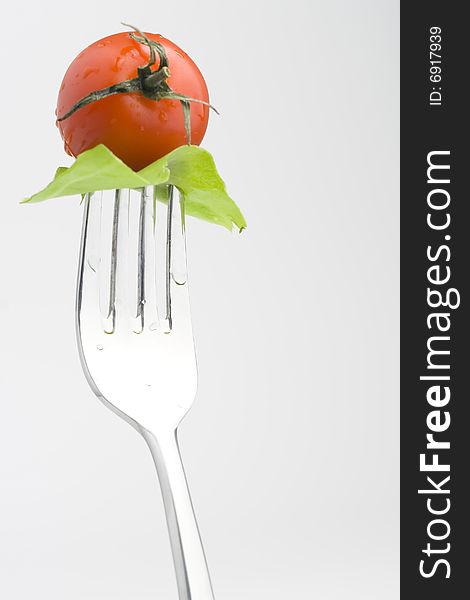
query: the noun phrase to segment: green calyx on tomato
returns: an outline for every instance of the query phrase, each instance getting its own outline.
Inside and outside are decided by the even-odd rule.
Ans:
[[[118,158],[105,145],[99,145],[82,153],[71,167],[59,167],[53,180],[41,191],[24,200],[23,203],[35,203],[58,197],[91,193],[97,191],[121,188],[139,188],[147,186],[155,186],[155,198],[162,201],[166,197],[165,188],[169,185],[174,185],[179,191],[183,200],[186,214],[224,227],[231,231],[235,226],[241,232],[246,226],[246,222],[240,210],[227,193],[224,183],[217,171],[213,158],[209,152],[196,146],[181,146],[139,171],[134,171]]]
[[[78,110],[92,103],[117,94],[139,94],[153,101],[159,101],[167,99],[180,101],[183,111],[187,145],[191,145],[191,102],[202,104],[212,109],[218,114],[217,110],[208,102],[202,99],[190,97],[184,94],[173,91],[167,81],[170,76],[169,62],[165,46],[160,42],[151,39],[134,26],[123,24],[133,29],[135,33],[128,33],[131,39],[149,48],[149,59],[147,64],[143,66],[137,66],[137,76],[91,92],[80,99],[62,116],[58,116],[57,121],[59,123],[68,119]],[[153,70],[157,63],[157,53],[159,58],[159,63],[157,69]]]

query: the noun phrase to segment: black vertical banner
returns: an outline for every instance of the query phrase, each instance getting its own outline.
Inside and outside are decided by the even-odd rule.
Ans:
[[[406,600],[461,599],[470,595],[468,580],[470,569],[470,438],[470,397],[466,379],[470,376],[470,352],[466,341],[470,338],[470,191],[470,104],[467,100],[470,34],[464,14],[465,3],[428,1],[401,3],[401,545],[401,597]]]

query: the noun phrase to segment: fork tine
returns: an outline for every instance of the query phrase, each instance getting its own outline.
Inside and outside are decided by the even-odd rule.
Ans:
[[[180,329],[184,327],[191,331],[191,324],[189,306],[189,298],[187,280],[186,246],[185,227],[184,199],[180,193],[174,193],[173,188],[169,195],[167,222],[169,251],[167,254],[167,268],[166,275],[168,303],[172,326]]]
[[[172,225],[173,203],[173,186],[169,186],[168,202],[167,209],[167,222],[166,245],[166,265],[165,263],[166,270],[165,274],[166,306],[166,319],[168,323],[169,330],[171,331],[172,327],[171,294],[171,277],[172,255]]]
[[[186,284],[187,280],[186,236],[185,221],[185,215],[184,198],[179,192],[173,200],[172,215],[172,237],[174,241],[173,246],[172,261],[171,265],[172,279],[176,284],[181,286]]]
[[[98,285],[90,285],[90,278],[96,281],[99,277],[100,263],[100,251],[99,247],[100,231],[101,209],[101,193],[94,193],[86,194],[84,201],[84,207],[80,247],[78,281],[76,303],[78,309],[80,309],[83,303],[91,303],[95,306],[97,320],[99,320],[100,315],[99,304],[100,302]],[[89,284],[83,285],[85,281]]]
[[[156,222],[157,217],[155,207],[154,189],[151,185],[145,192],[144,240],[145,261],[144,278],[144,303],[142,306],[145,316],[144,326],[145,330],[155,331],[158,329],[159,315],[157,295],[157,254],[158,250],[156,237],[157,233]]]
[[[83,296],[83,286],[81,285],[83,281],[83,274],[86,264],[89,259],[88,254],[87,242],[88,238],[89,228],[90,199],[93,194],[85,194],[84,207],[80,245],[78,272],[78,282],[76,292],[77,315],[79,315],[82,304]]]
[[[134,329],[134,333],[141,333],[144,328],[144,315],[145,293],[145,222],[146,212],[145,208],[146,200],[146,192],[144,187],[141,192],[139,214],[138,254],[137,259],[137,307],[135,324]]]
[[[127,215],[128,221],[126,231],[121,230],[122,236],[125,240],[122,245],[123,251],[126,255],[126,264],[122,269],[122,279],[126,287],[123,291],[123,308],[127,313],[127,327],[131,328],[134,333],[139,334],[144,331],[145,307],[148,281],[146,275],[149,267],[147,257],[151,258],[151,248],[147,248],[147,237],[146,233],[147,225],[147,196],[145,188],[138,191],[132,189],[129,194]]]
[[[107,313],[105,331],[108,333],[113,333],[115,328],[116,302],[116,285],[117,263],[117,252],[118,242],[119,222],[120,210],[121,190],[117,189],[115,192],[113,218],[112,231],[111,254],[110,276],[109,287],[109,304]]]
[[[92,236],[92,244],[96,244],[99,258],[98,265],[99,303],[103,330],[107,333],[113,333],[114,329],[115,305],[116,250],[117,242],[120,191],[116,190],[113,194],[100,193],[98,206],[93,206],[98,198],[93,198],[90,214],[93,229]],[[95,217],[97,222],[95,226]]]

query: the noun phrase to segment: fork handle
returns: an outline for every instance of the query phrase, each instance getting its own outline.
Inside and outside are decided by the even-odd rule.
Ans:
[[[178,586],[179,600],[214,600],[213,592],[204,551],[190,495],[178,444],[176,430],[169,436],[156,436],[148,430],[143,430],[142,434],[150,449],[156,466],[163,498]]]

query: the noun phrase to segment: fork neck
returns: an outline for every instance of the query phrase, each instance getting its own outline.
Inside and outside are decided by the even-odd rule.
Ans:
[[[166,435],[157,437],[143,428],[141,432],[151,451],[156,467],[162,492],[175,568],[179,595],[179,600],[214,600],[213,592],[204,551],[193,508],[179,449],[176,430]]]

